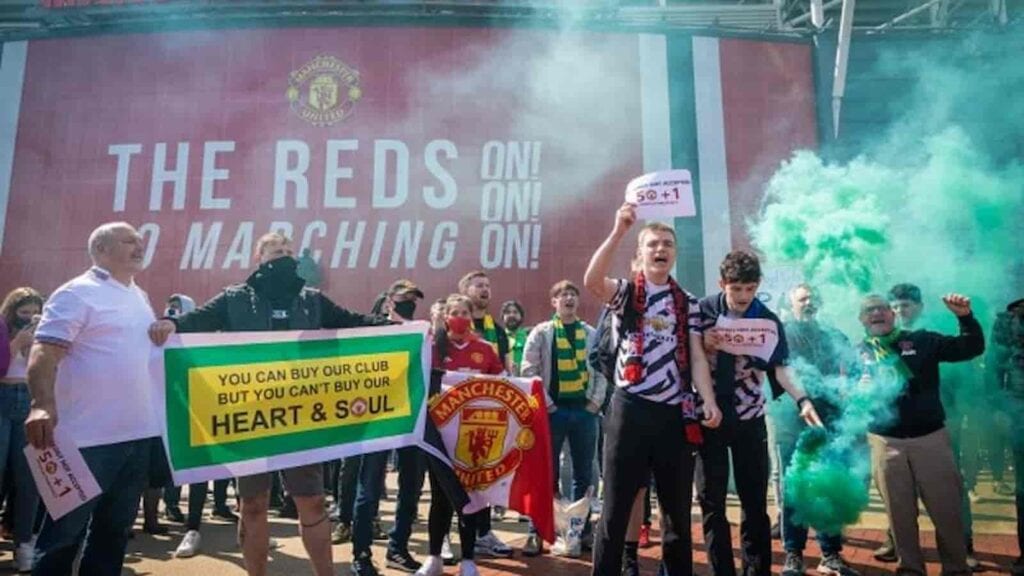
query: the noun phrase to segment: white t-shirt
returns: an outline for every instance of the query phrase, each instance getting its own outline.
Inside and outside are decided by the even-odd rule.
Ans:
[[[148,337],[148,328],[155,319],[147,294],[134,283],[125,286],[98,267],[93,268],[62,286],[47,300],[35,337],[36,341],[66,347],[67,354],[58,367],[55,390],[59,427],[70,435],[80,447],[103,445],[158,436],[161,432],[158,420],[153,412],[153,392],[148,367],[153,346]]]

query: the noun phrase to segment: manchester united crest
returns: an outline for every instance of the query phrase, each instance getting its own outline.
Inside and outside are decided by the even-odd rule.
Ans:
[[[359,73],[340,60],[330,55],[323,54],[317,56],[300,68],[290,74],[287,95],[291,108],[297,115],[314,125],[321,127],[330,126],[350,116],[355,104],[362,96]]]
[[[456,459],[467,469],[479,468],[499,462],[503,454],[509,425],[508,420],[508,412],[503,407],[487,408],[475,408],[467,406],[462,409],[459,432],[455,453]]]
[[[436,397],[430,403],[430,414],[436,425],[443,430],[451,422],[458,427],[453,457],[454,470],[464,487],[470,490],[484,490],[495,483],[514,474],[523,460],[523,452],[532,449],[536,440],[533,429],[533,419],[539,405],[535,399],[507,381],[499,378],[483,377],[471,377]]]

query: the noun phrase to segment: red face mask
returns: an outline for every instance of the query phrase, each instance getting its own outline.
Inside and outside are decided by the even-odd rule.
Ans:
[[[454,335],[463,336],[469,331],[471,322],[470,318],[460,317],[449,317],[446,321],[447,328],[449,333]]]

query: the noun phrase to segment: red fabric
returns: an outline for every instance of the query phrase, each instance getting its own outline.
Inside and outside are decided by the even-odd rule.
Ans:
[[[491,345],[481,339],[471,339],[465,347],[460,349],[456,343],[450,341],[447,346],[446,357],[440,362],[443,369],[449,371],[468,372],[495,375],[503,373],[505,368]]]
[[[554,496],[550,432],[543,384],[541,380],[533,380],[531,395],[537,402],[533,420],[531,425],[534,436],[535,443],[532,449],[524,451],[523,459],[510,486],[508,508],[530,517],[539,535],[547,542],[553,543],[555,539],[555,529],[553,503]]]

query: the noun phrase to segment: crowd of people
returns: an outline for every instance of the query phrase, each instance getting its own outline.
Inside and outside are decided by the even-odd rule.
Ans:
[[[951,388],[975,377],[997,398],[1016,474],[1017,538],[1024,538],[1024,429],[1024,298],[1007,306],[986,340],[968,297],[949,293],[940,301],[958,321],[958,335],[944,335],[917,326],[924,300],[916,285],[898,284],[887,295],[866,294],[858,307],[863,334],[852,339],[817,319],[823,299],[813,285],[801,284],[789,291],[785,323],[757,297],[762,275],[756,254],[731,251],[720,264],[720,292],[697,298],[675,279],[676,235],[670,226],[649,222],[634,236],[636,208],[626,203],[616,211],[612,231],[593,255],[581,284],[566,279],[550,286],[550,319],[527,328],[524,306],[515,298],[493,308],[490,278],[482,271],[470,272],[430,307],[434,369],[540,378],[547,393],[555,492],[568,501],[599,493],[599,511],[585,520],[581,547],[593,551],[593,575],[639,575],[638,548],[650,544],[651,494],[656,493],[660,514],[662,575],[692,575],[691,504],[699,502],[710,571],[714,576],[734,576],[737,570],[725,501],[732,482],[742,510],[739,568],[744,575],[770,575],[773,531],[787,552],[782,576],[805,574],[803,553],[811,527],[802,525],[783,484],[802,427],[831,429],[843,414],[843,403],[801,383],[792,364],[799,361],[850,386],[869,387],[895,376],[904,384],[887,417],[874,421],[862,442],[890,523],[889,539],[875,557],[897,563],[898,574],[926,574],[918,528],[918,498],[934,522],[943,573],[968,573],[974,566],[970,505],[973,486],[962,431],[965,413]],[[275,232],[258,239],[255,272],[199,306],[184,294],[172,294],[159,317],[134,277],[143,267],[144,240],[131,225],[119,221],[97,227],[87,242],[93,266],[45,297],[31,288],[14,289],[0,307],[0,476],[17,571],[40,575],[119,574],[141,501],[146,533],[167,532],[161,518],[187,527],[174,555],[183,559],[202,553],[201,525],[209,487],[205,482],[188,485],[187,514],[181,510],[181,488],[172,484],[156,421],[148,372],[151,345],[162,345],[172,333],[337,329],[413,321],[425,294],[412,280],[400,279],[388,286],[366,314],[341,308],[299,275],[290,239]],[[505,514],[499,507],[463,515],[420,448],[406,448],[214,482],[212,516],[236,524],[247,573],[265,575],[270,548],[268,510],[295,518],[314,575],[334,574],[332,544],[352,542],[352,575],[378,575],[371,548],[374,540],[387,540],[386,567],[423,576],[438,576],[455,563],[461,576],[474,576],[479,556],[508,557],[516,552],[492,530]],[[103,493],[57,520],[46,514],[21,448],[52,446],[57,426],[74,439]],[[742,353],[732,346],[727,325],[756,319],[778,336],[766,354]],[[822,575],[858,576],[842,555],[842,533],[815,531],[823,555],[816,571]],[[428,555],[420,561],[408,550],[426,477],[429,481]],[[378,514],[389,462],[399,473],[394,526],[385,534]],[[585,295],[605,304],[593,326],[578,315]],[[540,555],[545,545],[530,525],[522,555]],[[613,274],[613,258],[625,248],[633,254],[631,270]],[[984,367],[951,374],[939,365],[980,359]],[[558,541],[551,553],[573,557],[581,551]],[[452,552],[450,533],[454,515],[461,554]],[[768,506],[770,491],[780,511],[774,527]],[[1005,446],[988,456],[1004,468]],[[770,410],[772,403],[793,403],[794,411]],[[1011,570],[1024,576],[1024,561],[1018,559]],[[227,502],[232,485],[238,508]]]

